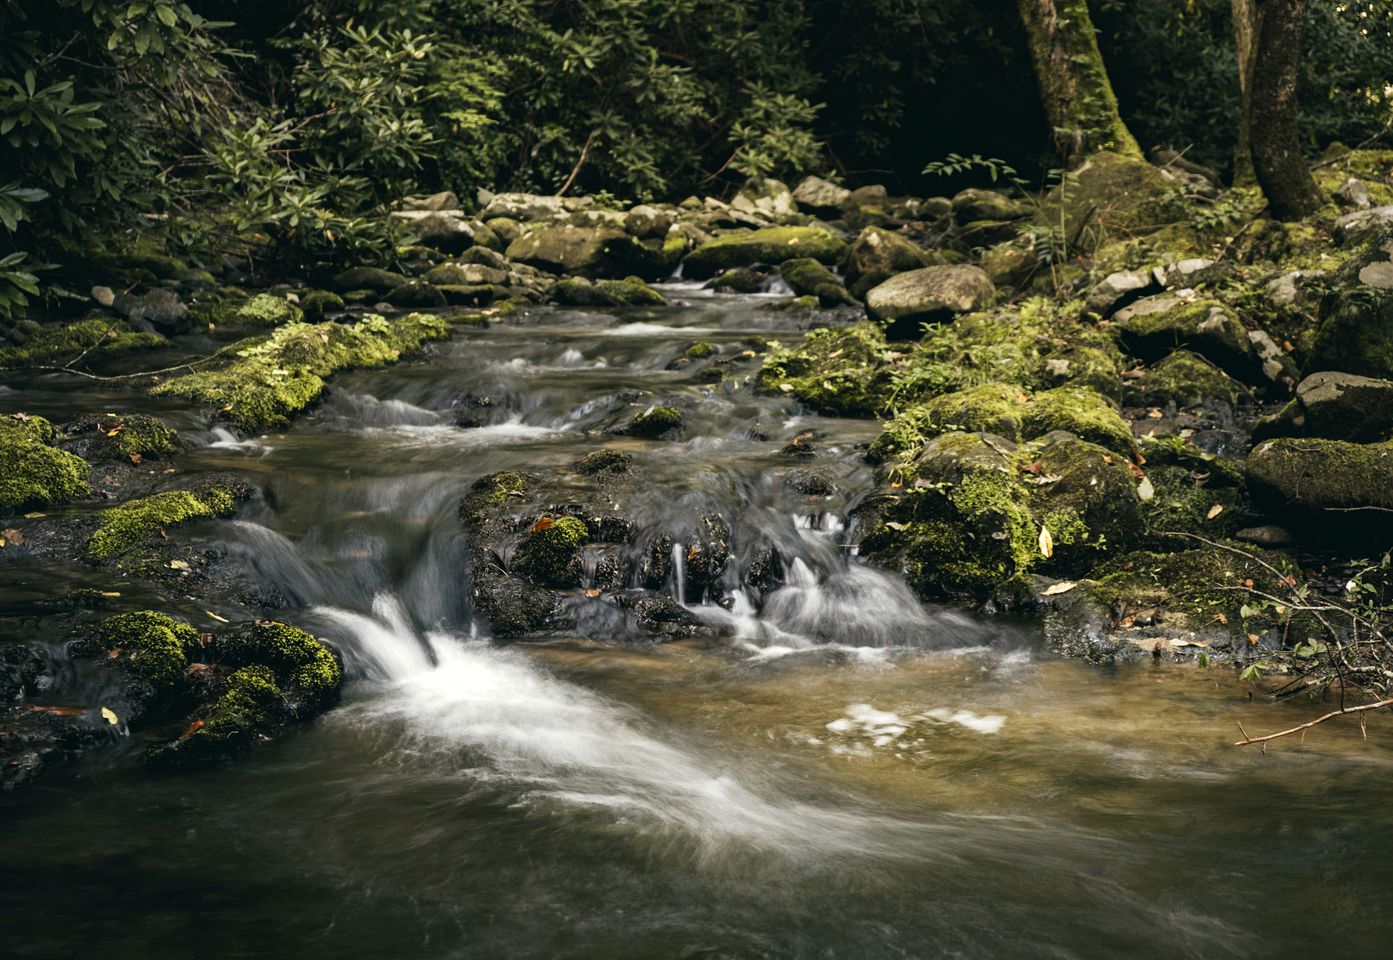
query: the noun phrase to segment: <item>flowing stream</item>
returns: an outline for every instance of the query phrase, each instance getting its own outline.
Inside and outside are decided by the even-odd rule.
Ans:
[[[1263,753],[1230,747],[1239,720],[1251,731],[1287,726],[1315,711],[1251,702],[1228,674],[1157,664],[1106,670],[1050,657],[1029,627],[919,605],[898,577],[857,563],[852,509],[874,484],[856,446],[875,437],[875,424],[802,416],[784,399],[702,381],[699,368],[668,369],[696,341],[735,356],[751,337],[798,339],[800,319],[768,297],[718,297],[675,285],[667,309],[610,311],[536,310],[486,330],[462,332],[425,362],[341,375],[318,410],[284,433],[246,439],[184,421],[197,467],[240,473],[265,493],[234,520],[195,531],[290,618],[339,644],[352,676],[341,707],[237,764],[174,776],[150,776],[111,751],[0,801],[0,955],[20,957],[271,957],[573,958],[1300,957],[1321,945],[1346,955],[1387,950],[1386,917],[1393,908],[1393,843],[1380,822],[1393,804],[1393,740],[1376,717],[1368,733],[1331,726]],[[717,511],[733,530],[728,609],[691,594],[676,541],[670,590],[721,634],[719,642],[631,643],[592,605],[572,637],[508,646],[493,643],[471,613],[457,504],[476,478],[498,470],[561,467],[608,441],[595,433],[636,390],[682,399],[687,425],[681,441],[608,440],[632,452],[648,483],[627,512],[652,528],[679,529]],[[761,598],[743,583],[752,543],[763,537],[786,559],[781,587]],[[25,388],[26,408],[42,414],[71,412],[73,396],[47,380]],[[788,471],[811,466],[829,478],[833,493],[809,497],[783,483]],[[815,430],[818,457],[800,464],[779,451],[802,431]],[[131,399],[92,391],[92,408]],[[228,604],[228,617],[260,612]]]

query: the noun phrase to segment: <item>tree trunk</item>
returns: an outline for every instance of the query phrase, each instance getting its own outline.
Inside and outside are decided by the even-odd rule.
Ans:
[[[1253,52],[1260,25],[1255,0],[1231,0],[1233,25],[1237,54],[1240,95],[1240,112],[1234,161],[1233,186],[1253,186],[1257,183],[1253,168],[1250,137],[1251,125]]]
[[[1250,138],[1254,171],[1274,217],[1283,220],[1298,219],[1314,212],[1325,202],[1302,155],[1296,89],[1308,0],[1263,0],[1259,15],[1261,20],[1252,73]]]
[[[1018,0],[1019,13],[1026,29],[1033,62],[1045,108],[1059,152],[1070,166],[1096,151],[1109,150],[1141,158],[1141,150],[1120,117],[1115,96],[1097,42],[1096,33],[1085,0]]]

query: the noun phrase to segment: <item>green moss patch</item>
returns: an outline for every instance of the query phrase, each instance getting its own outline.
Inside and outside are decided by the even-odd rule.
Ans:
[[[318,324],[290,323],[250,343],[237,354],[238,359],[222,367],[176,377],[154,388],[156,394],[187,399],[214,408],[216,416],[249,431],[286,425],[290,419],[314,402],[325,388],[325,378],[343,369],[386,365],[427,341],[448,336],[449,320],[430,315],[412,314],[390,320],[373,314],[351,326],[328,322]]]
[[[835,264],[841,260],[847,249],[846,241],[830,231],[816,227],[785,226],[727,234],[705,242],[690,253],[683,262],[685,275],[698,279],[708,278],[731,268],[761,264],[779,264],[794,258],[810,258],[824,264]]]
[[[303,320],[304,314],[300,307],[282,297],[262,292],[252,297],[233,312],[232,319],[236,322],[247,326],[262,327],[277,327]]]
[[[112,317],[89,317],[67,325],[45,328],[28,339],[23,345],[0,348],[0,369],[14,369],[39,366],[60,366],[83,357],[90,358],[166,346],[168,341],[158,334],[136,332],[126,321]]]
[[[584,522],[573,517],[541,519],[519,546],[512,567],[515,571],[538,583],[559,586],[577,586],[580,582],[581,570],[579,560],[579,549],[588,539],[588,531]]]
[[[100,515],[98,527],[88,539],[83,555],[88,561],[104,561],[120,555],[142,541],[171,527],[195,520],[229,516],[235,509],[237,501],[245,496],[245,491],[234,485],[209,482],[197,489],[168,491],[128,502],[104,511]]]
[[[90,492],[88,464],[78,457],[49,445],[54,436],[53,427],[41,417],[19,415],[0,415],[0,512],[9,512],[61,503],[87,496]]]

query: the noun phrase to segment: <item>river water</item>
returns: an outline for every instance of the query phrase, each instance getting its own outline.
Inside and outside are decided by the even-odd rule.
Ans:
[[[237,764],[174,776],[149,776],[114,750],[0,800],[0,955],[19,957],[595,958],[1244,957],[1383,955],[1393,900],[1393,842],[1384,831],[1393,801],[1393,744],[1385,720],[1326,727],[1263,753],[1230,745],[1240,721],[1252,732],[1291,725],[1320,708],[1253,701],[1230,674],[1162,664],[1102,669],[1049,656],[1031,628],[918,605],[897,577],[857,564],[848,513],[874,483],[855,446],[875,436],[875,424],[802,416],[789,402],[667,367],[695,341],[735,357],[753,336],[797,340],[807,316],[774,309],[774,298],[720,298],[678,286],[667,309],[610,311],[536,310],[438,346],[426,361],[339,376],[323,405],[288,431],[255,439],[211,431],[165,406],[199,445],[188,464],[245,475],[265,493],[234,520],[190,531],[289,607],[275,612],[340,644],[352,676],[341,707]],[[685,594],[679,569],[670,588],[721,632],[721,640],[650,645],[606,634],[603,618],[547,643],[493,644],[471,615],[457,503],[477,477],[497,470],[559,468],[607,441],[597,433],[632,396],[678,400],[688,424],[680,441],[608,440],[633,452],[645,487],[626,508],[643,523],[672,530],[716,510],[733,528],[735,602],[729,611]],[[130,404],[130,397],[45,380],[0,399],[50,416]],[[761,601],[739,586],[741,549],[763,536],[785,557],[784,586]],[[812,497],[788,488],[785,442],[811,428],[832,494]],[[255,615],[228,601],[223,616]]]

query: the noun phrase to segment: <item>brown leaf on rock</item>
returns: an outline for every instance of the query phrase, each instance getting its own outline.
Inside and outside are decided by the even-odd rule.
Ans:
[[[553,526],[556,522],[554,518],[547,516],[539,519],[531,529],[531,533],[538,533],[546,530]]]

